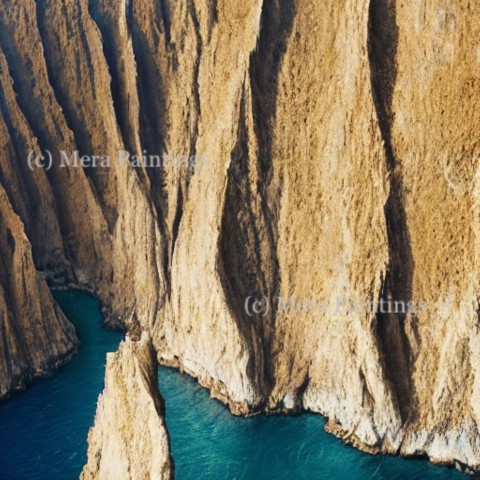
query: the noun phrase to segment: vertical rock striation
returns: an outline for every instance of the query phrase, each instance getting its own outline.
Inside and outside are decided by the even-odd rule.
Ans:
[[[469,0],[370,0],[334,2],[257,0],[72,1],[0,1],[0,184],[4,192],[5,218],[15,218],[31,244],[30,277],[38,268],[53,285],[73,285],[93,291],[103,302],[110,325],[138,325],[150,331],[159,361],[187,371],[238,414],[309,409],[329,417],[329,430],[365,450],[428,456],[434,461],[480,469],[478,352],[480,245],[479,82],[480,76],[479,9]],[[151,168],[115,162],[120,150],[204,161],[200,166]],[[60,151],[83,154],[112,156],[111,168],[62,168]],[[359,304],[389,299],[424,307],[392,313],[353,307]],[[48,151],[54,156],[50,171],[27,168],[26,157]],[[270,300],[270,309],[252,317],[244,305],[248,298]],[[30,366],[23,349],[2,348],[5,361]],[[54,314],[55,350],[68,340]],[[5,308],[12,323],[19,321],[13,300]],[[13,289],[19,280],[5,278],[2,285]],[[0,248],[12,250],[6,235]],[[46,348],[45,358],[59,358]]]
[[[405,418],[405,434],[401,449],[402,454],[425,453],[437,461],[450,463],[455,460],[478,468],[480,464],[479,421],[480,406],[478,361],[479,357],[478,336],[480,287],[478,249],[480,147],[479,142],[480,114],[479,110],[480,64],[475,40],[480,34],[480,10],[470,2],[461,0],[450,2],[420,0],[412,5],[399,1],[389,10],[396,25],[396,45],[390,52],[375,52],[397,66],[387,91],[379,84],[377,100],[386,106],[385,127],[390,137],[392,164],[391,181],[399,211],[404,218],[401,224],[405,241],[401,243],[405,268],[395,280],[395,289],[410,298],[425,300],[429,310],[415,317],[409,316],[402,320],[402,333],[410,349],[410,365],[402,373],[410,383],[409,398],[403,401],[408,406]],[[373,22],[385,23],[384,17],[380,16]]]
[[[7,92],[12,107],[20,108],[31,130],[23,147],[12,153],[4,161],[17,177],[41,177],[43,184],[36,186],[43,200],[53,193],[53,200],[45,212],[59,227],[52,239],[59,247],[35,256],[37,264],[60,285],[70,284],[93,291],[100,297],[107,310],[107,323],[120,326],[134,313],[147,326],[153,323],[157,315],[159,293],[162,289],[160,278],[159,234],[156,217],[141,171],[137,172],[126,162],[117,161],[121,151],[131,147],[131,140],[123,138],[113,101],[109,67],[103,51],[101,34],[88,9],[88,2],[43,2],[37,5],[34,1],[27,0],[14,5],[4,2],[0,8],[0,45],[5,54],[17,97]],[[51,152],[54,160],[51,170],[44,172],[30,172],[26,161],[35,141],[42,152]],[[75,151],[79,156],[107,156],[112,159],[108,168],[68,167],[65,158],[71,163]],[[35,225],[34,210],[17,208],[25,225]],[[26,203],[22,195],[31,195],[27,188],[11,196],[14,204]],[[58,249],[62,253],[66,264],[51,271]],[[48,245],[49,241],[31,231],[32,244]],[[125,56],[134,73],[134,59],[126,47]],[[132,107],[131,116],[133,126],[136,115]],[[144,300],[137,305],[136,300],[141,294]],[[57,279],[54,274],[64,276]]]

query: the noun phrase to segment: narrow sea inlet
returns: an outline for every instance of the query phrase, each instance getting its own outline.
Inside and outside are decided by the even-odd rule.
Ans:
[[[425,461],[366,455],[344,445],[337,439],[325,433],[323,429],[324,420],[318,415],[308,414],[296,417],[276,416],[245,419],[231,416],[225,407],[209,397],[208,393],[189,378],[169,369],[161,368],[159,373],[161,393],[165,397],[167,413],[166,417],[170,435],[177,480],[319,480],[323,479],[354,480],[398,480],[463,479],[465,475],[449,469],[434,466]],[[0,480],[77,480],[86,459],[88,431],[93,422],[98,395],[102,391],[106,353],[116,350],[122,335],[104,330],[98,301],[86,294],[77,292],[59,292],[55,297],[76,328],[82,344],[78,355],[53,378],[39,382],[0,406]]]
[[[105,361],[106,353],[116,351],[123,335],[111,332],[103,328],[99,302],[90,295],[79,292],[56,292],[55,297],[67,316],[74,324],[81,342],[79,354],[53,378],[38,382],[0,406],[0,480],[77,480],[86,460],[88,430],[93,423],[98,395],[103,390]]]

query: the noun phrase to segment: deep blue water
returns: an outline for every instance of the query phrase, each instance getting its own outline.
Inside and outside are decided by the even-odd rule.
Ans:
[[[464,475],[449,469],[436,467],[424,461],[368,456],[346,446],[323,431],[324,420],[317,415],[259,417],[244,419],[231,416],[223,405],[209,398],[208,393],[192,380],[172,370],[161,368],[159,373],[161,389],[167,405],[167,421],[170,433],[177,480],[318,480],[322,479],[349,480],[444,480],[465,479]],[[67,315],[75,325],[82,344],[78,356],[52,379],[39,382],[0,407],[0,480],[76,480],[86,459],[86,441],[89,428],[93,421],[98,395],[103,388],[105,353],[115,351],[121,338],[120,334],[106,331],[101,326],[101,316],[98,302],[88,295],[76,292],[64,292],[54,294]]]
[[[77,479],[86,460],[87,439],[88,431],[93,422],[98,396],[104,385],[104,371],[106,352],[116,351],[123,335],[110,332],[103,328],[99,302],[88,294],[77,292],[56,292],[55,297],[68,317],[73,322],[82,343],[78,355],[53,378],[36,383],[24,392],[0,406],[0,480],[64,480]]]

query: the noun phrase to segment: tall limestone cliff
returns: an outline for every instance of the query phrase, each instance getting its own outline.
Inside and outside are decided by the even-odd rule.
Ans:
[[[309,409],[329,417],[329,430],[364,450],[428,456],[434,461],[480,469],[479,277],[480,267],[480,44],[480,7],[467,0],[351,0],[337,1],[261,0],[63,1],[0,0],[0,111],[4,126],[1,137],[0,182],[31,243],[35,266],[54,285],[72,285],[94,291],[102,300],[110,325],[138,323],[153,335],[158,360],[193,375],[236,414]],[[195,168],[122,165],[113,160],[110,168],[61,168],[61,151],[117,158],[119,150],[204,160]],[[393,313],[357,306],[386,299],[423,306]],[[28,169],[26,157],[52,151],[54,161],[51,170]],[[11,349],[2,355],[29,364],[23,351]],[[262,312],[253,316],[248,301],[262,301]],[[312,301],[322,302],[324,308],[307,308]]]
[[[55,283],[70,284],[93,291],[99,295],[108,311],[108,323],[119,325],[134,312],[147,323],[153,322],[157,315],[157,299],[163,283],[159,279],[161,271],[157,222],[143,174],[113,161],[108,169],[73,167],[66,166],[65,155],[73,165],[73,154],[117,157],[126,147],[117,122],[108,64],[103,52],[101,33],[90,15],[87,2],[37,2],[29,0],[15,3],[2,2],[0,20],[0,44],[9,66],[2,69],[3,75],[12,78],[15,92],[5,91],[6,103],[4,114],[7,119],[11,116],[11,109],[20,108],[28,123],[31,131],[18,148],[2,161],[18,183],[23,185],[22,191],[10,192],[11,201],[27,226],[34,245],[39,244],[36,260],[39,268],[44,268]],[[36,203],[29,187],[31,183],[35,185],[45,207],[44,214],[57,229],[50,228],[47,239],[34,229],[38,219],[30,205]],[[37,151],[35,143],[42,153],[51,152],[53,157],[52,168],[46,172],[30,171],[27,160],[30,151]],[[10,179],[4,177],[5,189],[10,188]],[[13,124],[11,134],[17,136],[17,130]],[[56,248],[45,248],[52,242]]]

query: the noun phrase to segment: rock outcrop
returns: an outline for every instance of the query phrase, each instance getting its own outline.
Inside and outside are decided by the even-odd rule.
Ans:
[[[152,324],[157,315],[157,300],[162,288],[158,230],[156,217],[148,193],[149,186],[143,171],[131,169],[114,160],[108,168],[73,166],[74,154],[116,158],[126,148],[117,121],[108,64],[103,49],[101,34],[88,9],[88,2],[38,2],[27,0],[12,5],[8,2],[0,2],[0,45],[9,65],[1,67],[5,85],[13,80],[14,90],[5,88],[3,114],[8,124],[15,109],[20,109],[28,122],[30,133],[20,138],[16,149],[2,159],[2,178],[12,203],[21,216],[35,250],[39,250],[35,257],[38,268],[44,269],[54,284],[68,284],[95,292],[106,307],[107,323],[120,326],[134,313]],[[26,161],[33,150],[33,158],[51,152],[53,168],[40,171]],[[41,197],[45,222],[39,222],[34,208],[40,201]],[[17,137],[20,132],[13,123],[10,134]],[[14,191],[11,178],[22,187]],[[141,295],[143,302],[135,303]]]
[[[84,480],[120,479],[141,480],[173,480],[173,464],[170,454],[169,440],[164,419],[164,403],[158,391],[158,367],[151,341],[145,332],[138,342],[127,338],[120,346],[118,351],[107,355],[105,388],[99,399],[94,425],[89,434],[88,462],[84,468],[80,478]]]
[[[0,182],[32,245],[34,264],[52,284],[87,288],[101,297],[110,325],[138,324],[152,334],[158,360],[193,375],[238,414],[309,409],[329,417],[329,429],[364,450],[428,456],[434,461],[480,469],[479,277],[480,269],[480,48],[475,42],[479,36],[480,9],[468,0],[376,0],[344,1],[200,0],[121,2],[0,0],[0,104],[3,123],[0,164]],[[155,168],[112,160],[110,168],[62,168],[60,151],[117,158],[119,151],[166,156],[177,163]],[[51,170],[29,169],[25,161],[32,150],[34,158],[48,151],[54,156]],[[390,300],[401,306],[393,312],[366,306]],[[10,348],[5,358],[20,354]]]

